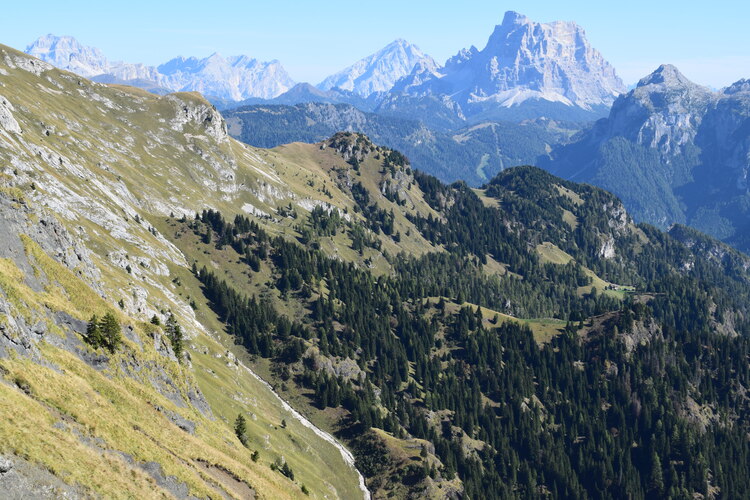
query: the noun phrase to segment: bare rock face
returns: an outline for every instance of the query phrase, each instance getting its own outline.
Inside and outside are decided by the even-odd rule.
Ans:
[[[13,105],[0,94],[0,130],[4,130],[20,134],[22,131],[12,112],[14,111]]]
[[[418,84],[401,90],[414,95],[451,95],[465,110],[476,104],[489,102],[508,107],[516,105],[530,99],[539,99],[587,109],[610,105],[625,88],[612,66],[587,41],[584,30],[574,22],[537,23],[515,12],[507,12],[502,23],[496,27],[484,49],[471,48],[463,50],[448,60],[439,72],[426,67],[422,75],[410,75],[409,79]]]
[[[202,103],[190,100],[183,99],[176,95],[170,95],[165,98],[169,100],[177,107],[172,125],[175,130],[181,130],[185,124],[193,124],[201,126],[208,135],[220,142],[228,142],[227,127],[226,123],[221,115],[213,106],[206,102]]]
[[[0,492],[3,499],[14,500],[32,499],[49,500],[65,499],[72,500],[87,497],[76,488],[68,485],[45,468],[27,461],[19,457],[13,457],[13,461],[7,458],[0,457]]]
[[[194,57],[188,58],[177,57],[157,67],[158,77],[157,83],[169,89],[185,91],[197,91],[207,95],[233,100],[239,100],[255,97],[269,99],[278,96],[294,86],[294,82],[278,60],[266,62],[242,55],[225,58],[216,53],[206,58],[200,59]]]
[[[715,102],[708,110],[704,118],[700,133],[696,139],[709,157],[720,158],[722,163],[733,178],[735,188],[744,193],[750,192],[750,184],[748,180],[750,173],[750,130],[747,125],[750,121],[750,80],[743,79],[726,88],[718,97]]]
[[[691,82],[672,65],[661,65],[655,72],[640,80],[636,88],[616,101],[610,114],[608,136],[620,135],[647,147],[656,149],[664,155],[679,153],[684,145],[694,140],[706,110],[715,100],[714,94],[707,88]]]
[[[107,72],[109,63],[99,49],[82,45],[75,38],[68,36],[56,36],[49,34],[39,38],[26,48],[25,52],[37,58],[45,61],[59,68],[68,70],[85,77],[90,77]]]

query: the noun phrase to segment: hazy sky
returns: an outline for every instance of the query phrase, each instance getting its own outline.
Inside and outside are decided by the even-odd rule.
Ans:
[[[0,42],[22,50],[41,34],[72,35],[82,43],[100,48],[109,59],[157,65],[177,55],[205,57],[216,51],[224,55],[244,54],[264,60],[279,59],[294,80],[316,82],[382,47],[396,38],[405,38],[442,63],[461,48],[473,45],[483,48],[495,25],[501,22],[505,10],[516,10],[536,21],[574,20],[585,28],[590,42],[612,63],[626,84],[634,83],[662,63],[671,62],[696,82],[720,88],[750,74],[750,1],[735,0],[711,2],[632,0],[626,2],[559,0],[517,2],[421,0],[327,1],[312,2],[287,0],[245,1],[214,0],[209,2],[144,0],[121,2],[86,2],[73,0],[4,2],[0,11]]]

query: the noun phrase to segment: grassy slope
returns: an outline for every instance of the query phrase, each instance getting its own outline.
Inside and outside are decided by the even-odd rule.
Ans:
[[[40,211],[44,205],[76,236],[85,241],[100,272],[105,299],[89,291],[88,283],[72,275],[76,290],[66,295],[56,286],[41,294],[19,285],[20,271],[9,261],[0,262],[0,285],[5,296],[16,296],[19,308],[14,314],[26,314],[30,303],[65,311],[85,321],[93,310],[118,309],[115,304],[122,299],[126,308],[120,315],[122,322],[139,325],[160,310],[175,310],[189,336],[192,370],[176,367],[184,377],[195,377],[219,419],[208,420],[191,409],[177,409],[147,384],[133,382],[117,373],[103,379],[67,353],[47,345],[42,352],[65,367],[65,375],[53,377],[46,368],[20,360],[2,360],[11,380],[20,373],[26,377],[37,400],[19,392],[11,383],[0,384],[5,401],[15,401],[1,410],[14,419],[0,419],[3,452],[16,452],[57,472],[63,478],[110,497],[100,476],[82,473],[74,457],[93,453],[84,446],[69,459],[49,452],[50,447],[64,448],[75,436],[51,426],[58,414],[85,413],[73,407],[99,394],[105,406],[79,424],[83,435],[105,439],[108,448],[130,452],[140,460],[154,458],[198,494],[215,493],[191,461],[199,457],[221,465],[251,483],[266,499],[299,496],[302,482],[310,489],[312,498],[351,498],[357,496],[357,479],[334,448],[287,416],[288,429],[276,429],[285,413],[269,391],[241,369],[227,364],[220,326],[208,311],[180,253],[153,226],[164,213],[189,213],[209,206],[236,214],[247,203],[274,215],[276,206],[300,200],[305,195],[303,187],[281,181],[275,153],[252,149],[230,139],[216,141],[198,119],[174,125],[182,107],[197,109],[207,105],[199,95],[187,94],[163,98],[124,87],[106,87],[58,70],[27,71],[30,57],[0,46],[0,93],[9,101],[23,134],[0,132],[3,190],[25,198]],[[154,410],[147,401],[177,412],[198,423],[199,435],[194,439],[161,418],[153,419]],[[257,465],[249,460],[250,450],[241,449],[232,432],[233,420],[240,411],[248,415],[252,446],[262,455]],[[112,483],[122,496],[138,496],[154,487],[138,480],[117,482]],[[297,485],[269,469],[269,463],[284,455],[297,475]],[[95,454],[94,470],[110,470],[110,456]],[[156,438],[150,443],[132,429],[134,424]],[[112,419],[112,433],[93,423]],[[197,322],[187,303],[198,299]],[[138,471],[115,462],[124,476]],[[56,380],[49,392],[40,382],[51,378]],[[146,293],[145,301],[135,300],[136,291]],[[120,252],[126,261],[113,259]]]
[[[3,453],[12,453],[44,466],[67,482],[107,497],[169,495],[154,484],[152,479],[138,468],[128,464],[117,452],[124,452],[140,463],[155,461],[160,463],[166,473],[187,484],[194,495],[217,496],[218,491],[195,464],[196,459],[221,466],[272,498],[293,496],[297,488],[262,465],[249,460],[249,451],[241,447],[229,428],[218,420],[205,417],[192,407],[180,408],[145,382],[152,370],[165,369],[177,383],[190,384],[192,379],[189,369],[157,354],[148,333],[156,327],[136,321],[118,312],[120,322],[133,326],[143,348],[128,340],[103,372],[91,367],[67,350],[56,347],[54,339],[38,345],[50,366],[43,366],[30,360],[14,356],[0,360],[1,384],[4,417],[0,423],[0,439]],[[47,310],[64,311],[79,319],[88,317],[91,312],[100,314],[113,309],[95,294],[69,270],[46,255],[37,245],[27,240],[27,253],[36,270],[37,278],[48,282],[44,292],[36,292],[23,282],[23,273],[9,260],[5,260],[0,270],[2,291],[6,297],[12,297],[9,317],[27,316],[32,322],[45,321]],[[197,424],[196,436],[191,436],[171,423],[157,410],[157,406],[179,414]],[[141,381],[125,375],[120,368],[120,361],[141,366]],[[63,331],[51,327],[49,335],[64,336]],[[188,387],[183,385],[177,388],[184,394]]]

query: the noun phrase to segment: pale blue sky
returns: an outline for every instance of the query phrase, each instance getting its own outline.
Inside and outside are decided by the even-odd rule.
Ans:
[[[695,82],[720,88],[743,77],[750,78],[750,1],[737,0],[712,2],[641,0],[623,2],[560,0],[513,2],[495,1],[395,0],[306,2],[289,0],[243,1],[215,0],[210,2],[142,0],[118,2],[64,0],[6,1],[0,10],[0,43],[22,49],[41,34],[72,35],[84,44],[99,47],[109,59],[158,64],[178,55],[204,57],[216,51],[224,55],[246,54],[264,60],[279,59],[296,81],[319,82],[322,78],[375,51],[396,38],[405,38],[441,62],[462,48],[473,44],[481,49],[506,10],[516,10],[536,21],[574,20],[584,27],[591,43],[610,61],[627,84],[634,83],[662,63],[673,63]]]

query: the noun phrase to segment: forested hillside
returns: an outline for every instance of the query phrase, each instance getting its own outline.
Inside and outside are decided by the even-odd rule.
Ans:
[[[748,491],[750,260],[724,244],[681,225],[666,232],[633,221],[616,196],[593,187],[565,181],[533,167],[508,168],[474,190],[462,182],[448,185],[414,168],[407,155],[354,132],[340,132],[314,144],[293,143],[269,149],[254,148],[230,138],[223,117],[197,93],[157,96],[126,87],[96,84],[8,48],[0,47],[0,406],[0,491],[27,498],[155,497],[160,498],[459,498],[744,498]]]
[[[539,497],[584,498],[738,497],[748,490],[748,382],[748,259],[722,246],[724,254],[710,259],[695,243],[712,239],[680,233],[674,237],[646,225],[635,225],[614,196],[596,188],[565,182],[531,166],[506,170],[478,191],[460,183],[448,186],[424,174],[414,173],[398,155],[374,146],[353,162],[350,153],[368,142],[355,135],[340,135],[322,144],[350,157],[350,170],[331,172],[331,179],[356,202],[353,208],[314,209],[309,218],[298,218],[293,232],[275,236],[249,218],[208,210],[177,222],[175,242],[195,263],[193,270],[214,310],[259,366],[265,366],[290,395],[317,408],[348,441],[375,497],[436,495],[475,498]],[[386,262],[379,267],[325,255],[328,239],[362,252],[364,242],[382,252]],[[407,199],[387,189],[386,176],[417,186],[430,211],[409,211]],[[418,232],[434,249],[419,255],[384,248],[382,241],[398,242],[405,232]],[[393,210],[403,212],[408,223],[395,231],[391,224]],[[376,190],[365,189],[357,178],[382,176]]]

